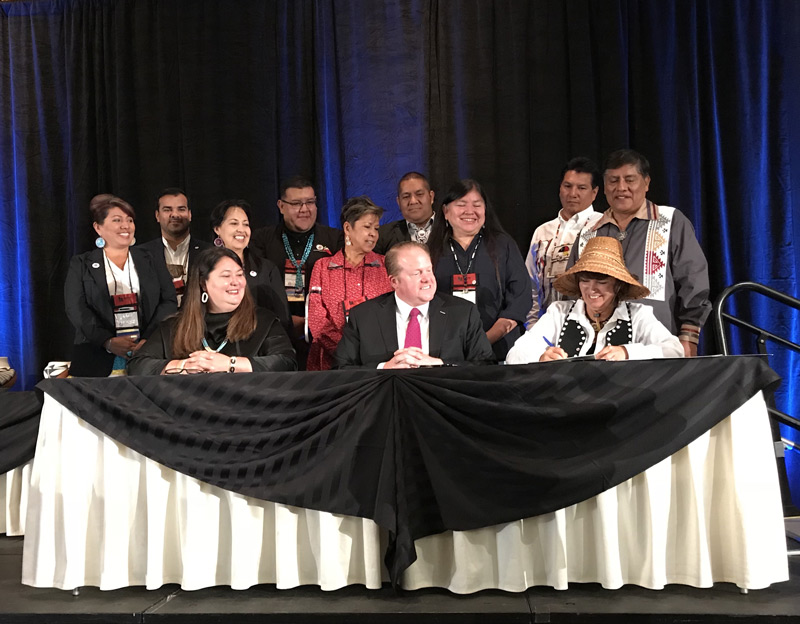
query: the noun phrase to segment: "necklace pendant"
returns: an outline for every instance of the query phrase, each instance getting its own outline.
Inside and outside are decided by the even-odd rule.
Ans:
[[[623,241],[625,239],[627,235],[627,231],[621,231],[620,233],[619,231],[618,237],[617,237],[619,241]]]

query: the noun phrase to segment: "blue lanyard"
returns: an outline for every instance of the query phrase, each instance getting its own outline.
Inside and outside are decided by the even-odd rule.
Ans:
[[[290,247],[287,235],[284,231],[282,234],[282,239],[287,257],[295,268],[296,270],[296,276],[295,287],[297,291],[303,290],[302,267],[310,254],[313,245],[314,237],[314,233],[312,232],[309,237],[302,256],[299,261],[296,259]]]
[[[202,342],[204,349],[209,352],[219,352],[225,347],[228,342],[227,338],[221,343],[217,349],[211,349],[205,337],[203,337]]]

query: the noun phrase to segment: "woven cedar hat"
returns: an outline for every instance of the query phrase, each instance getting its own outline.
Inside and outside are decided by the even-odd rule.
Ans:
[[[582,254],[574,266],[556,279],[554,286],[561,293],[567,296],[580,297],[580,291],[578,283],[578,273],[587,272],[597,273],[613,277],[627,285],[621,289],[618,296],[618,300],[633,299],[639,299],[649,295],[650,291],[636,280],[627,269],[624,262],[621,244],[616,238],[604,236],[598,236],[588,241]]]

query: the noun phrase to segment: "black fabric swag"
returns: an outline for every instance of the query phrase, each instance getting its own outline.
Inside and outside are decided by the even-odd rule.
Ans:
[[[34,456],[36,442],[43,397],[41,392],[34,391],[16,392],[0,391],[0,476],[30,461]]]
[[[414,540],[446,530],[468,530],[547,513],[592,497],[630,478],[682,448],[730,414],[756,392],[777,381],[777,375],[758,357],[706,358],[624,362],[557,362],[519,366],[445,368],[410,371],[349,370],[318,373],[274,373],[47,380],[37,386],[107,435],[165,466],[220,487],[264,500],[372,519],[390,533],[386,562],[393,584],[416,558]]]

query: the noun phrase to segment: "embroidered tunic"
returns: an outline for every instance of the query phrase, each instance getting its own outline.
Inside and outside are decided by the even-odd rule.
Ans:
[[[651,296],[637,301],[652,307],[656,317],[675,335],[682,329],[693,329],[699,333],[711,310],[707,261],[697,240],[691,222],[677,209],[666,206],[657,206],[648,200],[637,215],[628,225],[621,241],[626,268],[652,292]],[[611,217],[609,208],[595,225],[582,230],[577,243],[573,247],[567,267],[574,265],[585,242],[593,236],[611,236],[620,239],[620,230]]]
[[[545,311],[550,303],[564,298],[552,287],[555,279],[565,271],[570,252],[577,236],[584,227],[593,225],[602,215],[590,206],[566,220],[562,218],[560,210],[557,217],[537,227],[533,234],[525,264],[531,278],[533,293],[533,304],[526,321],[526,326],[531,327]]]

